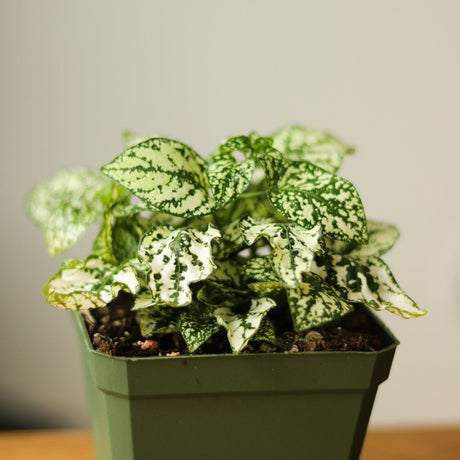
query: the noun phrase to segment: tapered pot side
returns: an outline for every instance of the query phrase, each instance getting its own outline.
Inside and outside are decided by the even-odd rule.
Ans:
[[[209,355],[139,358],[112,357],[94,350],[81,315],[75,312],[75,320],[82,341],[95,446],[99,460],[196,459],[218,458],[223,460],[302,458],[345,460],[358,459],[368,423],[378,385],[387,379],[398,341],[379,319],[369,312],[381,331],[384,347],[376,352],[307,352],[287,354],[268,354]]]

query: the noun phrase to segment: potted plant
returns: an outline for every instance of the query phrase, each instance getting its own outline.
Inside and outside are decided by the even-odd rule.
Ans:
[[[425,314],[401,289],[380,256],[392,248],[399,234],[393,225],[367,220],[356,187],[336,174],[344,158],[354,150],[326,132],[299,127],[287,127],[265,138],[254,133],[225,140],[206,160],[184,143],[158,136],[143,140],[125,133],[126,150],[98,172],[81,169],[66,170],[32,190],[28,202],[29,215],[44,229],[47,248],[53,256],[71,247],[94,220],[103,223],[87,259],[67,261],[43,288],[49,304],[77,312],[76,320],[83,344],[96,448],[99,459],[291,458],[358,459],[378,384],[387,379],[397,340],[369,310],[387,310],[404,318]]]

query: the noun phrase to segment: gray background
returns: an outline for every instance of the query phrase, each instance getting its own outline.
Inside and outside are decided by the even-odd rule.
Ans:
[[[45,252],[41,232],[30,223],[24,213],[24,198],[34,183],[48,178],[61,168],[80,165],[97,168],[121,152],[121,130],[129,128],[143,134],[159,132],[184,141],[203,154],[211,150],[222,138],[257,130],[263,135],[292,122],[327,129],[358,148],[358,154],[347,159],[341,173],[358,187],[369,217],[397,223],[403,236],[387,259],[400,283],[430,313],[426,317],[407,321],[381,313],[401,341],[390,380],[381,387],[373,416],[372,424],[444,424],[460,422],[460,316],[459,207],[458,203],[460,71],[459,54],[460,30],[460,1],[203,1],[0,1],[1,69],[1,217],[0,416],[3,426],[86,427],[87,413],[78,346],[69,315],[46,304],[40,289],[66,257],[83,257],[91,244],[88,237],[62,258],[50,259]]]

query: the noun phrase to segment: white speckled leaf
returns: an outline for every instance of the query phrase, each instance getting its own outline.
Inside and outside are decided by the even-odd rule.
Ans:
[[[247,299],[248,291],[243,289],[241,286],[240,272],[241,264],[238,260],[226,259],[222,260],[216,260],[217,270],[208,277],[203,285],[199,290],[197,294],[197,299],[209,306],[235,306],[244,303]]]
[[[277,339],[274,325],[268,317],[264,317],[259,328],[252,338],[251,341],[264,341],[272,343],[275,343]]]
[[[117,265],[125,261],[136,257],[139,240],[149,227],[149,221],[138,215],[130,215],[126,212],[126,217],[116,217],[117,213],[117,209],[124,210],[126,207],[131,208],[131,206],[125,206],[117,203],[115,198],[113,204],[107,207],[104,213],[103,224],[100,231],[93,244],[92,253],[112,264]]]
[[[76,168],[62,171],[50,180],[36,186],[29,195],[27,202],[27,209],[30,216],[44,231],[46,244],[48,251],[51,255],[56,255],[70,248],[81,238],[88,228],[104,212],[104,201],[109,199],[112,182],[97,172],[82,168]]]
[[[254,293],[255,293],[257,297],[270,297],[278,295],[285,290],[285,287],[281,281],[275,282],[256,282],[248,283],[247,287]]]
[[[220,231],[210,225],[206,232],[190,229],[178,229],[171,231],[163,229],[154,229],[146,233],[139,244],[139,256],[150,268],[150,288],[155,296],[164,303],[175,306],[184,306],[190,304],[192,300],[192,293],[189,286],[192,283],[203,280],[217,269],[212,259],[212,240],[220,237]]]
[[[275,185],[283,174],[286,168],[286,162],[281,152],[272,147],[266,147],[255,152],[255,156],[264,170],[266,181],[271,185]]]
[[[212,309],[199,304],[194,304],[189,307],[181,310],[178,325],[179,330],[186,343],[189,350],[192,353],[198,349],[202,345],[213,335],[221,329],[221,327],[217,322]]]
[[[177,309],[163,305],[158,305],[156,306],[151,306],[138,309],[136,313],[137,319],[139,323],[141,335],[146,338],[150,337],[155,334],[162,333],[173,333],[178,332],[178,322],[179,314]]]
[[[140,289],[135,270],[128,263],[120,267],[113,266],[92,255],[86,261],[74,260],[66,263],[61,270],[53,276],[45,286],[43,291],[49,303],[57,307],[72,310],[86,310],[91,308],[102,307],[115,298],[120,290],[125,290],[134,294]]]
[[[347,254],[357,257],[380,256],[389,251],[393,246],[399,237],[399,232],[397,228],[390,224],[367,220],[368,230],[368,242],[362,245],[351,242],[346,242],[334,240],[326,240],[326,244],[332,253]]]
[[[254,160],[248,159],[238,163],[231,153],[220,153],[210,158],[207,169],[208,180],[214,197],[219,207],[223,207],[242,193],[248,186],[252,178],[254,171]]]
[[[229,308],[223,307],[215,309],[214,313],[219,324],[223,326],[227,331],[227,336],[233,352],[238,353],[244,348],[260,327],[262,320],[270,309],[276,306],[275,301],[269,298],[262,298],[258,299],[252,299],[250,309],[245,313],[236,313]]]
[[[295,331],[300,332],[311,328],[340,317],[353,310],[353,305],[341,299],[333,289],[325,282],[320,277],[310,273],[305,277],[305,281],[293,289],[288,289],[287,292],[288,301]]]
[[[232,254],[239,251],[246,246],[245,242],[243,238],[239,224],[239,221],[235,221],[221,228],[221,237],[215,251],[215,257],[220,259],[224,259],[228,257]]]
[[[132,310],[138,310],[147,309],[154,306],[159,305],[165,305],[158,303],[158,298],[154,297],[149,287],[142,285],[141,289],[137,294],[134,300],[134,304]]]
[[[274,270],[272,258],[269,256],[261,256],[259,257],[254,257],[249,259],[241,269],[243,275],[250,280],[258,282],[267,282],[280,283],[280,279]]]
[[[350,302],[359,302],[377,310],[387,310],[404,318],[424,315],[426,311],[419,308],[415,302],[400,288],[388,266],[378,257],[353,257],[346,255],[331,255],[324,258],[319,258],[313,266],[312,269],[337,291],[345,299]]]
[[[302,274],[310,271],[310,267],[315,253],[319,247],[319,240],[321,236],[320,226],[318,225],[309,230],[299,226],[291,224],[271,223],[256,223],[252,218],[248,217],[240,220],[240,227],[246,242],[250,245],[254,244],[256,240],[262,237],[266,238],[273,249],[272,254],[272,260],[275,271],[283,282],[288,287],[296,287],[302,280]]]
[[[355,152],[353,148],[345,144],[330,134],[326,132],[319,130],[294,126],[284,128],[273,134],[273,147],[282,152],[287,159],[299,161],[308,161],[332,173],[336,172],[340,167],[345,155]]]
[[[362,242],[367,240],[367,227],[365,213],[358,193],[354,186],[348,181],[330,173],[309,163],[292,162],[276,186],[269,194],[269,198],[274,207],[286,218],[306,228],[311,228],[320,222],[323,235],[343,240],[354,240]]]
[[[181,217],[189,217],[206,215],[214,211],[215,203],[209,195],[209,186],[206,175],[206,168],[204,160],[190,147],[178,141],[160,138],[152,138],[134,146],[128,149],[117,157],[110,163],[102,167],[101,171],[125,187],[147,204],[153,209]]]
[[[237,287],[241,285],[241,279],[240,275],[241,271],[241,264],[238,260],[228,259],[221,260],[216,260],[215,263],[217,267],[216,271],[211,274],[207,279],[210,281],[216,282],[224,286]]]

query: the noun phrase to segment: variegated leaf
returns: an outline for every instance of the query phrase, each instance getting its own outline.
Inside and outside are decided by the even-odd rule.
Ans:
[[[139,308],[136,313],[136,315],[140,328],[141,335],[146,338],[153,336],[154,334],[165,333],[174,333],[179,331],[178,324],[179,315],[177,309],[163,305],[158,306],[152,306],[144,308]]]
[[[221,153],[212,157],[208,163],[207,172],[209,183],[214,197],[217,202],[219,207],[222,207],[239,196],[248,186],[252,178],[254,171],[254,160],[249,158],[239,163],[230,153]]]
[[[130,219],[126,218],[117,220],[113,228],[112,239],[112,244],[113,252],[118,262],[120,263],[128,259],[136,257],[137,252],[140,239],[147,229],[148,228],[146,220],[139,216],[134,216]]]
[[[331,286],[330,286],[318,276],[311,273],[305,276],[305,281],[293,289],[288,289],[287,292],[288,301],[295,332],[300,332],[311,328],[340,317],[353,310],[353,305],[341,299]]]
[[[221,228],[221,238],[218,243],[215,250],[215,257],[219,259],[226,259],[234,253],[239,251],[246,246],[239,224],[239,221],[235,221]]]
[[[276,306],[275,301],[269,298],[252,299],[249,310],[245,313],[236,313],[229,308],[223,307],[215,309],[214,313],[219,324],[223,326],[227,331],[227,336],[233,352],[238,353],[244,348],[260,327],[262,320],[270,309]]]
[[[139,246],[139,256],[150,268],[150,281],[149,285],[153,294],[163,302],[175,306],[184,306],[190,304],[192,300],[192,293],[189,286],[192,283],[203,280],[217,269],[212,259],[212,248],[211,244],[213,240],[220,237],[220,233],[214,226],[210,226],[206,232],[202,232],[192,229],[176,229],[167,234],[168,231],[157,229],[147,232],[142,239]]]
[[[266,196],[266,192],[254,191],[255,196],[251,196],[251,192],[248,188],[248,192],[239,197],[234,204],[231,211],[231,218],[234,222],[243,217],[250,216],[254,218],[272,218],[274,214],[273,208],[270,204]]]
[[[278,295],[285,290],[285,287],[281,281],[275,282],[258,282],[248,283],[248,287],[251,291],[255,293],[257,297],[265,297],[274,296]]]
[[[221,145],[219,149],[221,157],[227,156],[233,159],[232,155],[236,150],[246,155],[247,161],[251,160],[251,178],[254,171],[254,166],[253,159],[257,159],[264,170],[269,183],[272,184],[278,180],[284,169],[283,155],[278,151],[272,147],[273,139],[259,136],[257,133],[253,132],[248,136],[240,136],[231,138]],[[214,161],[214,157],[210,158]]]
[[[312,268],[317,273],[345,299],[350,302],[359,302],[377,310],[387,310],[404,318],[425,315],[426,311],[419,308],[415,302],[400,288],[388,266],[378,257],[356,257],[334,254],[327,257],[318,259]]]
[[[354,240],[360,242],[365,242],[367,238],[367,229],[365,213],[358,193],[354,186],[348,181],[330,173],[309,163],[292,162],[277,185],[269,194],[269,198],[274,207],[284,216],[290,220],[306,228],[311,228],[320,222],[323,235],[343,240]]]
[[[219,147],[219,154],[232,154],[235,152],[241,152],[246,156],[250,155],[253,151],[253,147],[252,142],[249,136],[241,136],[236,136],[225,140]]]
[[[279,180],[283,175],[286,168],[286,162],[281,152],[276,149],[272,147],[267,147],[256,151],[254,155],[262,167],[265,173],[265,178],[270,186],[276,185]]]
[[[147,309],[154,306],[163,305],[158,303],[158,298],[154,297],[149,287],[142,285],[141,289],[137,294],[134,300],[134,305],[132,310],[138,310]]]
[[[391,224],[372,221],[367,220],[368,232],[368,239],[367,243],[360,245],[353,242],[346,242],[334,240],[326,240],[326,244],[331,252],[341,254],[348,254],[357,257],[380,256],[389,251],[393,246],[399,237],[399,232],[397,228]]]
[[[181,217],[201,216],[211,213],[215,207],[215,203],[209,195],[209,186],[206,175],[206,168],[204,160],[190,147],[178,141],[160,138],[151,138],[126,150],[111,162],[101,168],[102,172],[121,184],[146,203],[153,209]]]
[[[116,219],[114,215],[109,210],[104,211],[103,223],[100,230],[93,243],[92,250],[92,254],[99,257],[106,262],[115,265],[119,262],[116,257],[113,250],[113,229],[115,225]]]
[[[222,260],[216,260],[215,263],[217,267],[216,271],[211,274],[207,279],[211,281],[215,282],[227,287],[237,287],[241,285],[241,262],[237,260],[229,259],[224,259]]]
[[[206,280],[203,286],[197,291],[197,299],[205,305],[216,307],[216,306],[237,307],[246,304],[249,295],[250,297],[250,292],[246,289],[229,286],[215,281]]]
[[[140,286],[134,269],[128,263],[120,267],[113,266],[96,257],[89,257],[86,261],[76,260],[65,263],[60,271],[51,278],[43,289],[49,303],[57,307],[72,310],[86,310],[91,308],[102,307],[115,298],[120,290],[125,290],[134,294],[139,290]]]
[[[260,327],[254,335],[251,340],[254,341],[263,341],[273,343],[275,343],[277,339],[274,325],[270,319],[266,315],[262,320]]]
[[[115,265],[136,257],[139,241],[148,228],[148,220],[140,216],[136,215],[130,217],[116,218],[110,207],[104,212],[104,218],[102,227],[93,244],[92,253],[100,257],[104,260]]]
[[[149,212],[150,210],[148,206],[144,203],[140,203],[138,204],[131,204],[123,206],[117,206],[112,209],[113,215],[118,218],[128,217],[145,212]]]
[[[287,159],[298,161],[308,161],[332,173],[336,172],[340,167],[345,156],[354,152],[353,148],[345,144],[330,134],[323,131],[296,126],[292,126],[281,129],[272,136],[274,140],[273,147],[282,152]]]
[[[193,353],[213,335],[221,329],[221,327],[217,322],[212,309],[199,304],[194,304],[180,312],[178,326],[179,330],[187,345],[189,352]]]
[[[273,264],[272,258],[269,256],[262,256],[249,259],[242,268],[242,274],[247,278],[254,281],[259,282],[265,282],[280,283],[280,279],[277,275],[274,269]]]
[[[252,218],[248,217],[240,220],[240,227],[247,244],[252,245],[257,240],[262,237],[266,238],[273,249],[272,254],[272,260],[275,271],[283,282],[288,287],[296,287],[302,280],[302,274],[310,271],[310,267],[315,254],[319,247],[319,240],[321,236],[320,226],[318,225],[309,230],[299,226],[291,224],[271,223],[256,223]]]
[[[51,255],[56,255],[70,248],[83,236],[90,224],[103,214],[105,202],[110,198],[112,182],[97,172],[82,168],[76,168],[62,171],[50,180],[35,187],[28,197],[27,207],[30,217],[44,230],[46,247]]]

